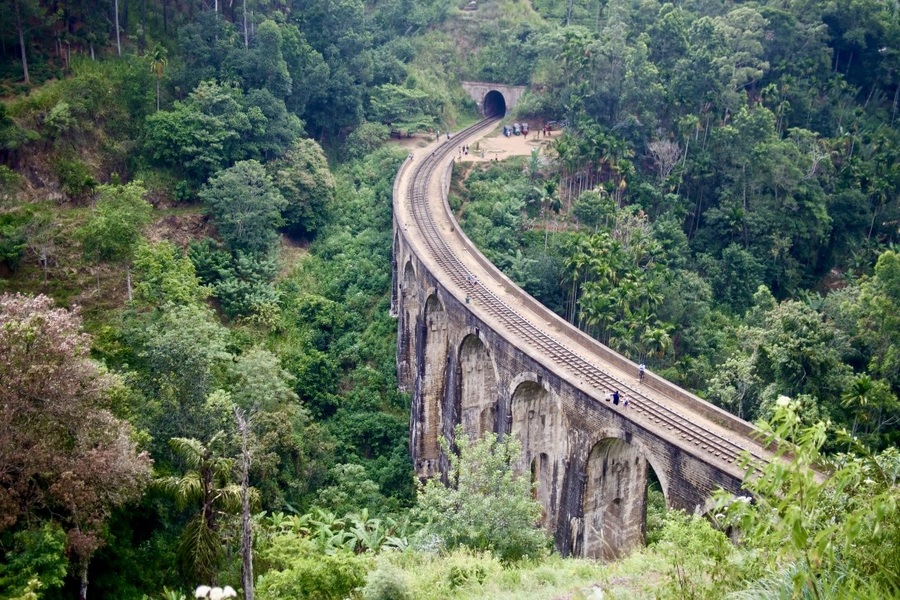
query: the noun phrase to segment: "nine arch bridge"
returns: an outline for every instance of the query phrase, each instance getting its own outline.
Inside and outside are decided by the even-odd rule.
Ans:
[[[491,117],[455,135],[451,141],[440,140],[414,153],[401,168],[394,184],[393,313],[398,319],[397,365],[400,387],[412,393],[411,452],[418,477],[446,474],[448,462],[439,442],[441,436],[451,441],[457,423],[472,438],[487,432],[519,435],[523,450],[517,469],[530,471],[545,515],[544,522],[561,554],[605,558],[618,557],[643,542],[648,476],[657,478],[669,507],[704,513],[712,491],[720,487],[738,494],[744,473],[736,460],[743,450],[765,462],[773,456],[753,440],[753,426],[648,372],[642,384],[636,380],[638,366],[574,328],[526,294],[488,262],[460,230],[446,202],[453,157],[459,144],[472,143],[498,123]],[[630,402],[614,405],[606,398],[615,389]]]

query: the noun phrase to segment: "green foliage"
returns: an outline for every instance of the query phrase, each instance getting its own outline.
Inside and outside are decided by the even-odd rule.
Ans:
[[[282,52],[283,40],[281,29],[274,20],[266,20],[259,24],[254,35],[253,44],[249,52],[243,51],[233,53],[236,69],[242,74],[245,87],[256,89],[264,89],[270,92],[274,97],[283,99],[291,93],[293,82],[286,62]]]
[[[276,228],[282,224],[281,211],[285,209],[287,204],[260,163],[254,160],[240,162],[212,177],[199,195],[206,205],[215,222],[220,235],[228,247],[234,251],[242,250],[252,254],[264,254],[271,251],[279,241]]]
[[[74,126],[74,120],[72,114],[70,105],[64,101],[60,101],[50,110],[45,119],[44,124],[51,138],[57,138],[61,136]]]
[[[652,484],[648,486],[647,495],[647,503],[645,523],[645,541],[647,546],[652,546],[661,539],[663,529],[666,524],[667,513],[665,497],[658,484]]]
[[[900,303],[900,255],[890,249],[879,257],[875,266],[874,276],[861,285],[860,293],[859,330],[867,332],[864,343],[868,345],[871,358],[868,367],[872,373],[891,382],[895,390],[900,388],[900,350],[898,346],[900,331],[900,322],[898,318]]]
[[[266,547],[259,555],[270,567],[257,580],[257,593],[261,599],[272,600],[282,599],[319,600],[342,600],[364,584],[366,571],[370,560],[364,556],[356,555],[346,550],[339,550],[329,554],[322,554],[311,541],[292,534],[283,534],[270,539]]]
[[[344,152],[349,160],[356,160],[360,159],[379,148],[390,137],[390,128],[386,125],[368,122],[363,122],[356,127],[347,138],[344,145]]]
[[[698,600],[724,597],[726,593],[736,588],[740,581],[737,570],[731,560],[734,550],[730,540],[720,531],[713,528],[709,521],[699,516],[691,516],[679,511],[670,511],[666,515],[656,550],[666,556],[669,564],[668,579],[665,586],[660,591],[660,597],[674,597]]]
[[[228,167],[243,159],[274,158],[283,153],[302,132],[302,124],[296,116],[287,113],[284,102],[267,90],[253,90],[245,95],[241,89],[207,81],[199,84],[185,101],[176,101],[171,111],[158,111],[146,119],[145,148],[150,158],[162,165],[172,168],[199,184],[219,170]]]
[[[220,244],[210,238],[203,238],[198,240],[192,240],[187,249],[187,255],[194,267],[196,273],[203,285],[212,285],[226,277],[231,268],[231,254],[223,249]]]
[[[209,289],[201,285],[193,264],[189,258],[185,256],[170,242],[160,242],[156,244],[144,244],[138,247],[135,255],[133,267],[135,279],[135,300],[154,306],[161,306],[168,303],[179,304],[189,304],[201,302],[210,294]]]
[[[53,166],[63,192],[70,198],[74,200],[81,200],[93,193],[98,184],[91,171],[83,162],[74,157],[59,157]]]
[[[413,596],[402,572],[386,561],[379,561],[376,569],[367,575],[365,585],[360,592],[362,600],[413,600]]]
[[[6,551],[4,564],[0,564],[0,592],[6,597],[21,595],[27,597],[29,592],[33,592],[37,589],[50,590],[61,587],[67,572],[68,562],[65,555],[66,545],[66,534],[58,524],[47,521],[38,529],[29,529],[18,531],[13,535],[11,548]],[[33,586],[35,578],[40,582],[40,586]],[[35,593],[34,598],[40,597]]]
[[[247,252],[235,251],[232,264],[220,272],[220,278],[214,285],[214,295],[220,301],[223,311],[231,318],[249,316],[263,323],[271,323],[278,315],[279,292],[272,284],[279,267],[276,254],[258,255]]]
[[[0,193],[4,194],[4,195],[14,191],[16,187],[20,184],[21,180],[20,176],[12,169],[5,165],[0,165]]]
[[[536,568],[540,563],[522,561],[515,564],[504,564],[495,556],[490,553],[477,553],[465,548],[459,548],[453,551],[437,555],[427,552],[417,552],[395,553],[382,555],[381,560],[403,569],[402,573],[393,572],[381,563],[371,576],[374,580],[379,570],[386,574],[385,579],[399,581],[406,585],[412,597],[417,599],[438,600],[442,598],[488,598],[503,597],[536,598],[546,595],[545,582],[536,577],[523,577],[523,573]],[[572,577],[572,572],[565,567],[560,567],[562,577]]]
[[[828,426],[821,421],[809,426],[802,425],[799,402],[783,396],[776,403],[771,421],[759,423],[767,443],[777,442],[779,459],[762,466],[746,460],[748,475],[745,485],[755,500],[733,501],[723,496],[718,501],[726,523],[738,527],[747,544],[756,549],[755,560],[746,568],[755,576],[759,569],[777,572],[782,564],[793,564],[795,568],[790,573],[792,593],[820,597],[826,594],[842,597],[864,588],[871,597],[889,597],[900,587],[897,577],[900,534],[898,530],[898,477],[900,473],[900,457],[894,448],[874,456],[843,432],[837,432],[839,439],[850,444],[858,454],[828,458],[821,451],[829,435]],[[825,480],[817,469],[830,469]]]
[[[334,198],[334,180],[321,147],[313,140],[303,139],[296,141],[283,158],[269,164],[268,168],[274,182],[286,202],[283,214],[285,225],[306,234],[313,234],[324,226]]]
[[[94,261],[130,262],[139,242],[143,228],[150,223],[152,207],[144,198],[146,191],[141,182],[137,181],[122,185],[101,185],[98,190],[98,199],[90,218],[80,232],[85,256]]]
[[[134,382],[148,399],[138,407],[141,425],[150,431],[154,439],[154,455],[158,458],[168,455],[167,440],[173,437],[187,435],[200,438],[208,438],[218,429],[204,405],[206,398],[212,391],[223,370],[223,362],[231,358],[226,349],[228,331],[221,325],[213,312],[202,304],[166,305],[160,312],[149,317],[137,318],[127,324],[125,338],[131,348],[142,376]]]
[[[16,269],[20,264],[28,245],[27,227],[31,217],[28,211],[0,212],[0,262],[12,270]]]
[[[588,237],[576,236],[571,239],[567,248],[567,266],[569,270],[573,294],[577,299],[579,311],[578,319],[602,341],[617,349],[638,357],[653,355],[661,356],[670,350],[672,325],[661,321],[657,315],[663,301],[662,289],[670,275],[664,264],[665,257],[662,246],[654,237],[644,214],[623,210],[616,213],[612,232],[601,231]]]
[[[290,375],[282,369],[276,356],[262,348],[256,347],[245,351],[229,366],[227,377],[232,399],[238,407],[250,412],[264,411],[273,412],[286,405],[296,402],[297,399],[290,386]]]
[[[219,531],[226,516],[241,511],[240,487],[233,483],[234,459],[223,455],[223,434],[218,432],[205,444],[195,439],[172,437],[169,442],[179,458],[184,462],[184,475],[158,478],[154,484],[173,496],[181,506],[190,506],[197,511],[185,527],[178,550],[179,561],[184,572],[192,581],[213,581],[224,558],[225,553]]]
[[[329,471],[329,476],[334,483],[319,490],[316,501],[317,506],[331,512],[341,515],[360,512],[365,509],[374,514],[384,514],[390,512],[391,504],[380,492],[378,484],[369,479],[365,468],[360,465],[348,464],[338,464]]]
[[[448,487],[436,479],[429,480],[420,490],[417,509],[422,518],[427,521],[425,531],[436,538],[447,551],[462,546],[478,551],[489,551],[505,562],[512,562],[529,557],[540,557],[546,550],[548,541],[545,533],[537,526],[541,512],[540,502],[532,498],[530,483],[527,474],[516,474],[511,466],[520,454],[521,445],[512,435],[500,440],[493,434],[487,434],[483,440],[470,441],[457,426],[455,441],[460,455],[449,453],[451,457],[448,477],[453,487]]]
[[[351,551],[358,554],[379,552],[383,550],[405,550],[408,546],[408,538],[414,525],[406,518],[398,520],[391,517],[370,517],[368,510],[364,509],[358,513],[351,513],[339,518],[333,513],[315,507],[314,512],[288,517],[281,513],[274,513],[266,522],[267,529],[263,532],[267,539],[289,534],[315,544],[319,551],[326,554],[331,554],[337,551]]]
[[[372,90],[368,115],[369,119],[373,122],[389,125],[396,129],[416,131],[429,129],[434,125],[437,117],[436,107],[430,105],[431,96],[422,90],[407,86],[400,86],[392,84],[384,84]]]
[[[318,485],[335,483],[324,476],[331,465],[347,463],[365,468],[365,478],[378,485],[380,494],[392,500],[376,508],[390,507],[395,500],[409,506],[415,494],[408,449],[408,400],[397,391],[395,359],[396,324],[389,316],[392,177],[405,153],[386,149],[336,171],[336,190],[331,220],[309,248],[309,253],[279,285],[283,305],[275,329],[274,343],[286,369],[294,376],[294,389],[314,417],[320,420],[330,442],[332,464],[317,471]]]

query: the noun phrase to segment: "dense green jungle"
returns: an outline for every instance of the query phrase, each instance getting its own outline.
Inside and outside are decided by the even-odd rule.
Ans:
[[[187,597],[333,600],[688,598],[900,598],[900,212],[900,5],[887,0],[457,0],[0,0],[0,598],[105,598],[177,600]],[[493,262],[541,302],[604,343],[758,427],[786,456],[745,483],[752,502],[721,496],[707,518],[667,510],[659,488],[648,482],[646,547],[613,564],[559,557],[544,529],[529,477],[510,470],[520,448],[514,438],[458,439],[448,481],[416,482],[409,455],[409,396],[397,392],[396,323],[390,316],[392,181],[411,145],[479,119],[462,79],[524,85],[528,90],[507,121],[557,122],[559,133],[539,152],[498,162],[457,162],[450,201],[467,233]]]

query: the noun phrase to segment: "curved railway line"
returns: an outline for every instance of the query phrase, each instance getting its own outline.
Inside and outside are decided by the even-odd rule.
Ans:
[[[427,253],[443,273],[434,273],[449,290],[455,287],[465,292],[467,299],[490,316],[497,332],[517,342],[518,347],[526,345],[551,359],[556,365],[544,365],[550,368],[557,366],[578,374],[582,385],[594,391],[590,394],[597,400],[614,390],[626,390],[631,405],[618,407],[624,416],[637,424],[660,432],[671,439],[706,461],[719,464],[727,470],[735,472],[740,453],[748,451],[753,459],[763,462],[771,461],[771,455],[758,444],[742,436],[736,441],[706,425],[695,414],[673,408],[674,402],[660,401],[644,390],[612,375],[595,364],[604,360],[598,356],[587,357],[567,346],[565,341],[552,336],[502,299],[487,286],[483,285],[442,235],[435,215],[444,214],[443,195],[429,194],[429,190],[446,165],[444,160],[458,148],[459,144],[473,142],[497,123],[497,118],[488,118],[454,135],[451,142],[446,140],[422,159],[413,160],[412,155],[403,168],[411,170],[406,188],[409,217],[425,244]]]

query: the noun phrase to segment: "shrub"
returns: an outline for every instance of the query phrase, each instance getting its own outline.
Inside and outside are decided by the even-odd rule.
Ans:
[[[300,538],[293,534],[284,534],[271,539],[268,546],[262,553],[262,559],[273,567],[258,579],[257,589],[259,600],[342,600],[364,584],[368,558],[341,550],[328,554],[321,553],[311,541]]]
[[[82,199],[94,191],[98,183],[87,166],[75,157],[61,157],[54,163],[54,169],[62,190],[69,198],[76,200]]]
[[[662,597],[674,597],[697,600],[721,597],[741,580],[730,560],[734,549],[730,541],[722,532],[717,530],[703,517],[686,514],[680,511],[671,511],[667,514],[657,547],[669,560],[669,577],[663,589]]]
[[[361,590],[362,600],[413,600],[413,596],[410,591],[403,572],[385,561],[380,561],[377,569],[369,574],[366,578],[366,586]]]
[[[389,138],[390,132],[387,126],[375,123],[364,122],[357,127],[347,138],[344,145],[344,150],[347,158],[351,160],[361,158],[377,149],[381,144]]]
[[[438,480],[431,480],[421,489],[418,502],[420,514],[427,522],[426,531],[438,537],[448,549],[464,546],[476,550],[491,551],[504,562],[516,561],[528,557],[542,556],[550,543],[545,532],[537,526],[542,511],[540,503],[531,497],[531,484],[527,475],[514,472],[512,464],[520,454],[520,443],[512,434],[499,441],[494,433],[487,434],[483,440],[472,442],[458,426],[456,436],[459,456],[447,452],[451,457],[450,480],[456,487],[447,487]]]

